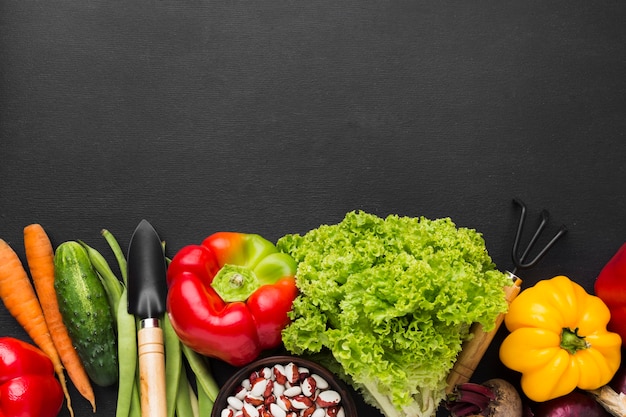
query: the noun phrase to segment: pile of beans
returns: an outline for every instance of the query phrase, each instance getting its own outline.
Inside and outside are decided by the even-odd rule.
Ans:
[[[309,369],[290,362],[284,365],[278,364],[252,372],[250,376],[242,381],[233,394],[227,398],[228,406],[221,411],[221,417],[344,417],[344,411],[341,401],[341,395],[330,387],[328,381],[317,374],[311,373]]]

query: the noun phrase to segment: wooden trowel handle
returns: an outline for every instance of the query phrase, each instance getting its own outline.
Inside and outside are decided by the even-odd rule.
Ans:
[[[485,332],[480,324],[476,323],[472,326],[471,331],[474,337],[465,343],[457,359],[453,368],[448,375],[447,382],[446,393],[449,394],[453,391],[456,385],[468,382],[489,346],[502,322],[505,314],[501,314],[496,318],[495,327],[491,332]],[[522,280],[516,277],[513,283],[514,284],[505,288],[505,295],[506,299],[509,304],[515,299],[520,292],[521,288]]]
[[[163,337],[163,331],[158,325],[158,319],[155,324],[147,321],[152,319],[142,320],[141,327],[138,333],[138,354],[141,400],[141,413],[142,417],[167,417],[167,411],[165,381],[165,361]]]

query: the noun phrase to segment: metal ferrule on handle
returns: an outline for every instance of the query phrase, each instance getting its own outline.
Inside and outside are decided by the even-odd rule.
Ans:
[[[140,321],[140,329],[145,328],[161,327],[160,326],[160,320],[156,318],[145,318]]]
[[[165,359],[163,337],[163,333],[158,319],[150,318],[141,320],[138,335],[138,355],[139,367],[142,417],[166,417],[167,413],[165,378]]]

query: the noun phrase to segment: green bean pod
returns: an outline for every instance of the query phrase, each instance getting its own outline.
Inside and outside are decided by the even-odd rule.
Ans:
[[[136,376],[138,349],[137,351],[136,324],[135,317],[127,312],[127,290],[124,288],[121,295],[117,310],[118,336],[119,378],[116,412],[116,417],[129,417],[131,413],[132,400]]]
[[[127,261],[123,252],[117,240],[111,232],[106,229],[102,229],[101,233],[109,245],[118,263],[124,284],[127,285]]]
[[[176,417],[199,417],[198,400],[189,382],[185,379],[181,381],[178,387],[178,393],[176,399]]]
[[[81,241],[78,242],[86,249],[90,261],[105,289],[108,301],[115,320],[117,321],[118,307],[124,286],[120,280],[114,274],[105,258],[101,254],[100,252]]]
[[[184,378],[182,356],[181,343],[170,322],[169,317],[166,313],[163,319],[163,328],[165,351],[165,372],[167,384],[166,391],[167,417],[174,417],[176,409],[176,398],[178,394],[179,384],[186,382],[186,378]]]
[[[214,399],[211,399],[207,393],[204,389],[198,389],[198,407],[201,417],[210,416],[214,405]]]
[[[203,390],[207,397],[213,402],[214,402],[219,391],[219,386],[211,373],[209,366],[204,357],[187,346],[183,344],[181,344],[185,357],[196,377],[196,380],[198,391]]]
[[[141,403],[140,396],[139,377],[137,372],[133,385],[130,411],[129,417],[141,417]]]

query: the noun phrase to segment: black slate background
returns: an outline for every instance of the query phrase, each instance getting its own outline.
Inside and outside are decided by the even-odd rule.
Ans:
[[[520,273],[526,285],[565,273],[591,291],[598,271],[625,240],[626,120],[626,5],[619,1],[489,1],[467,2],[316,1],[62,1],[0,1],[0,235],[23,257],[22,228],[33,221],[45,225],[54,243],[81,238],[109,256],[99,229],[108,228],[126,245],[139,219],[148,218],[167,242],[169,255],[217,230],[256,232],[270,239],[340,221],[347,211],[361,209],[383,216],[390,214],[452,218],[458,225],[482,231],[494,261],[503,270],[512,268],[510,252],[519,212],[510,200],[517,196],[529,204],[528,228],[535,227],[540,210],[546,207],[552,216],[544,242],[564,223],[570,231],[536,268]],[[474,379],[504,376],[515,382],[518,377],[503,368],[492,345]],[[99,415],[114,415],[115,387],[97,389]],[[29,339],[5,310],[0,308],[0,334]],[[76,417],[92,415],[87,404],[75,395]],[[230,370],[218,363],[214,369],[221,381]],[[377,412],[362,406],[361,416],[375,416]]]

